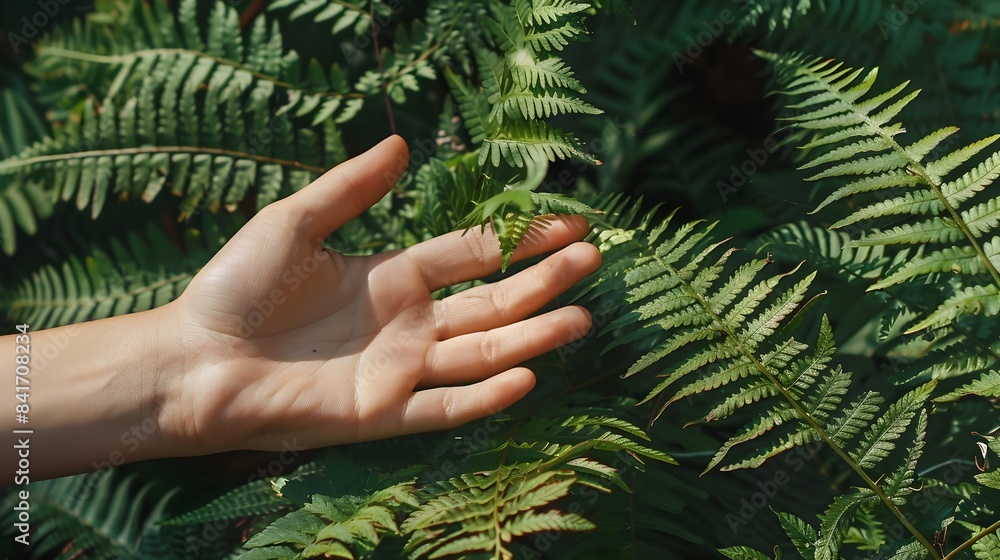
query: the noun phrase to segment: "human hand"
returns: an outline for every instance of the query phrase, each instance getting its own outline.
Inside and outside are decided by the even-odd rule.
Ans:
[[[590,315],[580,307],[566,307],[535,317],[528,316],[597,268],[601,257],[595,246],[576,242],[589,231],[582,216],[553,218],[535,226],[513,256],[517,260],[569,246],[516,275],[439,300],[430,295],[445,286],[482,277],[499,270],[500,254],[495,236],[488,231],[453,232],[400,251],[364,257],[347,257],[321,248],[322,239],[378,201],[394,185],[409,161],[403,139],[393,136],[366,153],[330,171],[296,194],[266,207],[244,226],[195,278],[179,299],[162,308],[161,328],[174,329],[185,364],[163,382],[168,397],[161,400],[160,428],[193,447],[192,454],[238,449],[279,450],[289,439],[310,448],[453,427],[498,411],[523,397],[534,386],[534,373],[516,364],[581,337],[590,327]]]

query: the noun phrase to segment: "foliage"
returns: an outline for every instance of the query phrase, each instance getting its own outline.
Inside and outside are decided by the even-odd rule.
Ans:
[[[144,558],[157,553],[158,521],[164,518],[164,512],[176,490],[154,497],[154,489],[149,485],[138,486],[133,476],[118,480],[111,471],[106,470],[91,474],[33,483],[30,495],[30,513],[40,520],[31,530],[36,555],[51,554],[56,558],[69,559],[84,555],[90,558]],[[4,498],[5,509],[4,522],[10,525],[18,521],[18,510],[14,508],[20,501],[15,493]]]
[[[694,558],[718,552],[727,558],[999,558],[996,414],[1000,380],[1000,258],[997,133],[1000,11],[992,0],[925,2],[762,0],[686,2],[551,0],[279,0],[267,3],[100,0],[88,16],[55,22],[32,44],[34,55],[0,70],[0,303],[5,321],[43,328],[144,310],[170,301],[248,217],[393,130],[411,139],[412,165],[387,198],[326,241],[340,251],[369,253],[400,248],[451,230],[491,225],[499,234],[504,267],[539,215],[587,214],[604,261],[600,270],[558,302],[588,306],[596,327],[583,340],[533,362],[540,386],[511,410],[442,434],[409,436],[275,459],[249,479],[241,460],[221,457],[195,475],[183,459],[31,484],[34,557],[291,558]],[[17,494],[5,495],[8,531]]]

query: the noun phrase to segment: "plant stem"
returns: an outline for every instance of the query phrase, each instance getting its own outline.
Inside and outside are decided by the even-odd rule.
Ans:
[[[261,80],[270,82],[281,88],[300,92],[307,95],[317,95],[325,97],[348,98],[364,98],[364,94],[356,93],[349,93],[345,94],[331,91],[311,90],[300,88],[269,75],[252,69],[240,63],[231,60],[194,50],[178,48],[161,48],[140,50],[128,54],[116,55],[101,55],[71,50],[58,47],[38,47],[38,57],[45,55],[102,64],[123,64],[146,57],[153,57],[161,55],[188,55],[200,58],[210,59],[218,64],[232,67],[248,73]]]
[[[381,78],[384,84],[384,100],[386,107],[387,115],[390,126],[391,133],[396,135],[397,131],[392,106],[389,94],[389,85],[385,80],[384,68],[379,39],[379,35],[375,20],[374,2],[370,3],[371,31],[373,41],[375,57],[378,63],[378,67]]]
[[[22,159],[14,158],[0,162],[0,174],[8,173],[13,169],[30,166],[34,164],[105,156],[169,153],[185,153],[218,155],[269,163],[320,173],[326,172],[328,168],[305,164],[292,160],[287,160],[260,155],[219,148],[212,148],[192,146],[153,146],[147,147],[125,148],[98,150],[39,156]]]
[[[914,527],[882,489],[854,459],[839,445],[831,437],[801,405],[768,367],[761,363],[757,357],[744,343],[733,330],[712,308],[700,292],[696,290],[669,264],[663,263],[665,267],[683,283],[695,297],[699,304],[727,334],[730,339],[736,343],[740,352],[753,363],[754,367],[774,386],[802,419],[840,456],[842,460],[850,466],[872,490],[878,498],[916,539],[928,550],[932,558],[937,559],[941,558],[934,546]]]
[[[867,111],[859,110],[855,102],[845,98],[842,92],[810,68],[805,67],[801,71],[832,95],[836,96],[841,103],[850,108],[850,112],[867,125],[871,132],[889,143],[891,149],[904,157],[908,163],[907,168],[921,178],[932,191],[970,243],[992,277],[995,284],[1000,288],[1000,272],[985,253],[980,243],[965,221],[932,178],[925,167],[919,161],[915,159],[895,140],[894,135],[872,121]]]
[[[957,559],[959,553],[970,547],[981,539],[1000,530],[1000,519],[992,525],[974,536],[957,547],[953,551],[943,558],[943,560],[950,560]]]

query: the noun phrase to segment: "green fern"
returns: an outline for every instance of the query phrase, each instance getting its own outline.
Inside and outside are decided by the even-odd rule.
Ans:
[[[15,180],[0,188],[0,247],[7,256],[13,254],[16,248],[17,229],[30,236],[37,232],[39,220],[47,218],[52,212],[52,203],[39,182],[30,180]],[[15,79],[9,86],[0,88],[0,119],[5,125],[0,132],[0,160],[14,156],[45,135],[45,126],[32,103],[23,80]]]
[[[162,305],[176,298],[199,270],[239,228],[241,221],[234,217],[205,217],[202,227],[187,229],[187,249],[182,252],[152,223],[142,233],[132,232],[121,239],[112,238],[108,253],[97,246],[86,256],[71,256],[59,265],[45,265],[31,274],[18,286],[4,292],[2,299],[9,320],[18,323],[26,323],[46,328],[148,310]]]
[[[292,21],[307,17],[316,23],[320,23],[331,26],[331,34],[335,35],[347,30],[352,30],[355,35],[362,35],[370,31],[374,15],[381,21],[392,16],[393,10],[383,2],[376,0],[361,0],[357,1],[341,0],[279,0],[268,4],[268,10],[279,10],[289,8],[293,8],[289,16]]]
[[[974,206],[961,206],[1000,175],[1000,153],[996,153],[963,175],[948,182],[944,179],[999,138],[994,136],[959,149],[928,157],[959,129],[953,127],[940,129],[911,144],[903,145],[896,139],[905,129],[894,119],[920,92],[904,94],[906,83],[879,95],[870,96],[878,71],[853,70],[831,60],[811,59],[796,55],[784,57],[764,54],[775,66],[778,79],[787,89],[781,93],[795,97],[807,97],[790,108],[806,110],[804,114],[788,117],[794,126],[807,132],[811,140],[803,148],[822,152],[802,168],[823,168],[809,180],[849,177],[851,182],[835,191],[820,204],[819,209],[847,197],[863,197],[871,192],[883,200],[863,206],[832,226],[845,227],[889,216],[910,215],[915,220],[883,230],[862,229],[863,236],[850,242],[853,247],[920,243],[928,250],[870,286],[872,290],[882,289],[943,272],[961,275],[966,283],[962,292],[943,302],[940,307],[909,330],[913,332],[946,324],[968,313],[991,316],[999,311],[1000,273],[992,260],[1000,253],[1000,239],[993,234],[996,200],[989,199]]]
[[[239,557],[244,560],[279,558],[295,558],[330,557],[354,559],[367,558],[381,542],[384,534],[400,534],[396,516],[404,510],[401,506],[416,507],[412,483],[402,483],[385,488],[366,496],[351,495],[334,498],[316,495],[300,509],[283,516],[252,537],[244,546],[250,550]]]
[[[230,113],[243,102],[239,94],[243,94],[251,107],[257,110],[278,92],[285,92],[283,102],[277,113],[291,112],[297,116],[314,115],[313,124],[319,124],[335,114],[341,122],[348,120],[361,108],[363,96],[351,92],[343,72],[335,65],[328,74],[313,60],[303,74],[297,53],[284,50],[282,35],[276,24],[258,17],[246,37],[240,27],[236,10],[221,2],[212,4],[212,11],[204,27],[198,25],[196,1],[186,0],[180,3],[177,17],[162,3],[127,2],[105,25],[59,28],[39,47],[39,55],[30,68],[32,72],[46,77],[45,94],[61,95],[75,104],[83,100],[78,92],[81,75],[93,96],[104,103],[139,98],[141,120],[154,118],[158,107],[181,115],[181,121],[173,125],[165,121],[158,124],[164,134],[194,132],[183,119],[191,117],[191,100],[184,99],[205,84],[211,106],[228,103]],[[157,127],[149,126],[145,132],[150,135]]]
[[[881,2],[861,0],[745,0],[740,7],[742,12],[739,17],[736,28],[738,32],[743,32],[758,25],[762,22],[766,24],[767,29],[772,32],[780,28],[789,28],[796,24],[804,25],[806,22],[854,30],[867,30],[875,27],[886,19],[890,9]]]
[[[719,394],[714,407],[704,415],[705,422],[716,422],[749,408],[761,411],[719,449],[705,470],[720,465],[737,448],[755,446],[744,457],[723,465],[722,470],[753,468],[789,449],[822,439],[868,486],[837,498],[822,518],[815,558],[835,558],[857,509],[882,502],[929,551],[932,547],[899,510],[895,502],[906,496],[922,444],[911,446],[911,456],[901,466],[882,466],[919,412],[916,441],[921,442],[927,427],[922,407],[936,384],[932,382],[912,391],[883,409],[884,397],[872,391],[864,391],[850,399],[852,375],[829,364],[835,351],[831,326],[824,316],[812,355],[805,354],[809,347],[782,333],[782,325],[804,301],[815,272],[784,289],[777,288],[790,273],[758,278],[768,263],[757,259],[734,268],[727,263],[734,251],[719,252],[721,243],[708,242],[711,225],[683,224],[669,235],[667,221],[631,242],[640,246],[632,251],[624,279],[633,312],[606,328],[616,329],[635,324],[634,334],[616,339],[606,350],[649,337],[661,340],[628,370],[627,377],[658,366],[661,380],[643,401],[663,398],[657,417],[674,402],[704,393]],[[879,485],[870,471],[889,472],[889,484]]]
[[[948,402],[953,402],[968,396],[975,395],[990,398],[996,398],[1000,397],[1000,372],[992,371],[985,374],[977,380],[949,393],[936,398],[935,402],[947,403]]]
[[[39,520],[32,526],[31,539],[36,555],[62,559],[83,557],[99,559],[136,559],[147,558],[147,547],[157,536],[156,524],[163,516],[168,503],[175,492],[169,492],[151,500],[152,487],[146,484],[137,490],[134,477],[118,479],[111,469],[94,473],[32,483],[29,488],[32,519]],[[16,523],[16,513],[10,500],[17,497],[13,493],[5,506],[4,523]]]
[[[55,182],[46,189],[62,200],[75,199],[79,210],[89,206],[96,217],[111,194],[151,201],[168,183],[173,193],[185,197],[180,213],[185,217],[204,205],[214,210],[223,204],[232,209],[252,187],[258,192],[258,206],[274,200],[282,189],[297,190],[327,168],[302,162],[335,163],[338,135],[331,116],[345,98],[347,85],[334,67],[330,81],[313,61],[307,76],[300,79],[297,57],[285,57],[280,31],[258,18],[245,47],[235,11],[217,3],[204,37],[192,16],[179,22],[158,2],[155,9],[136,7],[107,31],[137,35],[138,46],[107,40],[103,34],[57,33],[42,48],[34,70],[49,76],[56,91],[70,59],[114,73],[114,81],[95,84],[91,89],[102,97],[84,99],[74,106],[64,132],[0,164],[0,176],[32,177],[56,172]],[[301,117],[315,113],[314,123],[324,122],[325,141],[313,131],[298,128],[287,114]],[[350,103],[337,120],[350,119],[360,107]],[[194,1],[182,4],[180,16],[195,12]],[[282,103],[275,112],[271,106],[274,100]]]
[[[596,526],[579,514],[556,509],[553,503],[569,495],[575,486],[584,486],[608,493],[608,482],[627,489],[617,469],[591,456],[593,452],[626,452],[634,457],[673,462],[669,456],[636,442],[634,438],[649,440],[644,432],[628,422],[615,418],[599,416],[578,416],[562,419],[542,417],[517,431],[522,442],[511,441],[503,448],[499,468],[467,473],[460,477],[440,482],[424,490],[429,497],[402,525],[403,532],[410,534],[406,547],[412,559],[454,557],[470,553],[483,553],[499,560],[514,558],[513,540],[535,533],[589,531]]]
[[[552,126],[546,119],[570,113],[598,114],[602,111],[579,98],[586,91],[563,60],[556,53],[585,33],[578,14],[590,10],[590,5],[566,0],[516,0],[510,5],[489,3],[490,12],[483,22],[502,54],[498,55],[484,49],[474,51],[483,88],[477,89],[456,73],[447,71],[446,76],[473,143],[479,145],[478,172],[483,178],[477,182],[476,207],[459,224],[465,227],[492,223],[495,231],[501,232],[502,268],[506,267],[537,209],[579,211],[550,197],[544,203],[539,199],[546,196],[527,192],[536,189],[544,178],[547,163],[573,157],[598,164],[574,136]]]

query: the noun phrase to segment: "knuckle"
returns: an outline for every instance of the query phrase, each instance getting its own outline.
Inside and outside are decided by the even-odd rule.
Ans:
[[[455,388],[446,388],[442,396],[442,411],[445,418],[449,422],[454,420],[455,406]]]
[[[509,313],[508,307],[510,303],[510,295],[502,283],[494,286],[491,292],[490,297],[491,303],[497,318],[501,324],[506,324]]]
[[[486,236],[477,234],[464,235],[465,242],[468,250],[475,260],[481,267],[485,267],[488,263],[486,244]]]
[[[483,367],[484,373],[489,374],[493,372],[497,364],[500,353],[500,343],[497,337],[487,334],[483,336],[480,346]]]

